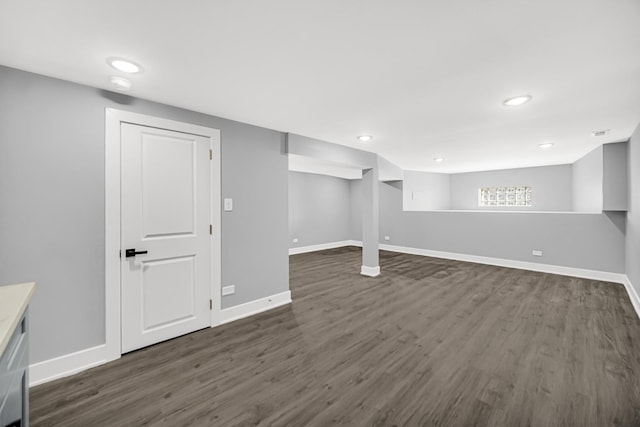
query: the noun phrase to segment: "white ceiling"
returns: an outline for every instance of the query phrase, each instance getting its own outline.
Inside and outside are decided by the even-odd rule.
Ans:
[[[404,169],[446,172],[494,169],[572,162],[600,143],[626,140],[640,121],[640,0],[460,0],[454,1],[386,0],[272,0],[176,1],[164,0],[58,1],[0,0],[0,64],[109,90],[109,76],[122,74],[107,66],[106,57],[118,56],[135,60],[146,69],[133,77],[132,95],[214,115],[376,152]],[[503,99],[524,93],[533,95],[532,102],[516,108],[502,106]],[[355,136],[366,133],[375,136],[369,144],[358,143]],[[606,137],[591,137],[591,130],[612,129]],[[556,144],[550,151],[538,150],[537,144],[550,141]],[[433,157],[446,157],[444,163],[434,163]]]

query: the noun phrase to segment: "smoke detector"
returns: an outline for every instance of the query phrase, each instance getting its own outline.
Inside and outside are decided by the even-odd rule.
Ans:
[[[125,78],[117,76],[112,76],[110,79],[112,86],[117,90],[122,92],[127,91],[131,89],[132,85],[131,81]]]

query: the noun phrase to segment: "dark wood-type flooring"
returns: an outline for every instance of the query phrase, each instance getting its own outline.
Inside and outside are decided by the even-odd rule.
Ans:
[[[370,279],[360,275],[360,249],[342,248],[290,257],[290,281],[294,304],[223,326],[204,330],[125,355],[120,360],[30,390],[32,426],[332,426],[640,426],[640,323],[622,285],[512,269],[381,251],[382,276]]]

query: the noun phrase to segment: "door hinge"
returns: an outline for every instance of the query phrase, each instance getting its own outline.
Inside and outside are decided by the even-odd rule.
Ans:
[[[210,302],[209,306],[210,304],[210,310],[212,310],[213,304],[213,302],[211,298],[209,302]]]
[[[211,225],[210,223],[209,232],[210,230],[210,235],[212,235],[213,229],[212,223]]]
[[[213,151],[211,148],[209,151],[209,159],[212,160],[213,156]]]
[[[119,258],[121,258],[121,252],[123,251],[119,250]]]

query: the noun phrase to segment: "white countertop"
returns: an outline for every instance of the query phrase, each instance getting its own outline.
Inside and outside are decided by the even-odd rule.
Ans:
[[[35,289],[35,283],[25,283],[13,285],[0,286],[0,355],[2,355],[15,329],[19,323]]]

